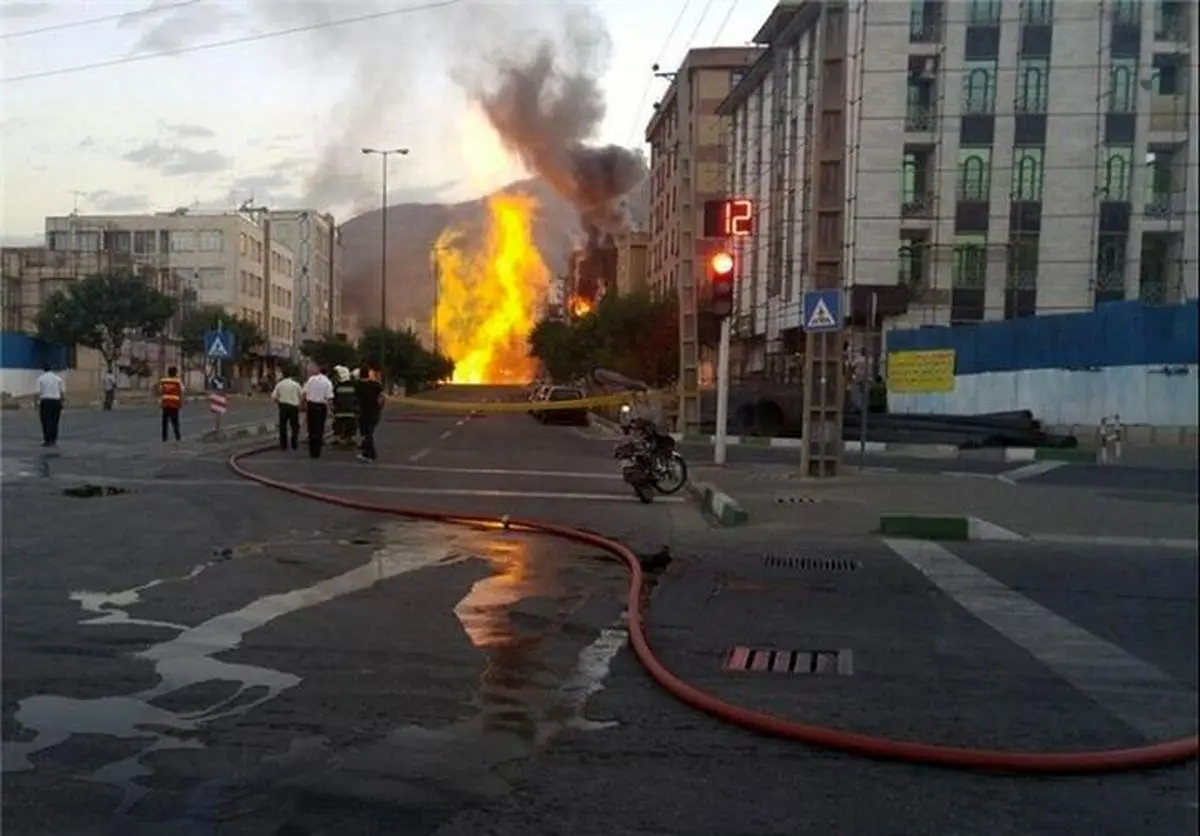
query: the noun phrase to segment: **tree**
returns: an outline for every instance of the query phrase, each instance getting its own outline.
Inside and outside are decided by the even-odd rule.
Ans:
[[[66,346],[83,345],[100,353],[108,370],[112,372],[131,331],[146,336],[154,336],[162,332],[176,310],[176,301],[151,287],[140,277],[127,268],[115,268],[90,275],[51,295],[40,309],[37,320],[38,337],[45,341]]]
[[[325,367],[339,365],[344,365],[350,367],[357,366],[362,360],[358,347],[352,343],[343,335],[337,335],[331,338],[316,340],[305,340],[301,345],[301,352],[317,365]]]
[[[254,323],[244,319],[230,316],[224,309],[218,306],[203,306],[187,313],[181,324],[181,351],[185,356],[194,357],[202,356],[204,352],[204,337],[207,332],[220,329],[232,335],[234,339],[234,354],[229,359],[236,364],[244,364],[253,359],[255,351],[265,344],[265,338],[260,328]]]
[[[598,367],[605,367],[655,386],[664,386],[676,377],[679,362],[677,309],[673,299],[656,299],[645,292],[621,296],[613,295],[604,297],[592,313],[571,321],[545,320],[536,325],[529,337],[531,354],[539,359],[547,373],[555,380],[567,380],[584,375]]]
[[[424,386],[438,383],[450,378],[453,374],[454,364],[448,357],[435,355],[424,348],[415,334],[409,330],[397,330],[374,327],[365,331],[357,346],[358,358],[376,368],[382,355],[386,364],[385,379],[389,381],[404,380],[408,391],[414,391]]]

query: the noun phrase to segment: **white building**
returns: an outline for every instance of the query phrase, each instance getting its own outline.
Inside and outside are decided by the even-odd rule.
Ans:
[[[134,260],[157,271],[156,284],[161,291],[180,299],[182,309],[211,305],[223,307],[230,315],[255,323],[269,342],[271,357],[294,357],[297,338],[294,322],[295,290],[295,255],[287,246],[273,237],[268,246],[260,216],[234,213],[216,214],[195,214],[184,210],[148,215],[73,215],[46,218],[47,249],[58,252],[92,252],[131,253]]]
[[[1099,302],[1129,298],[1168,304],[1197,296],[1197,76],[1195,3],[1166,0],[920,0],[916,2],[848,1],[781,3],[753,40],[769,48],[721,106],[732,154],[726,172],[729,194],[758,202],[756,235],[744,241],[738,262],[740,297],[735,333],[745,340],[749,370],[764,370],[799,328],[801,296],[823,270],[847,286],[847,311],[863,323],[872,297],[895,325],[941,324],[1088,310]],[[839,69],[827,60],[836,50],[845,54]]]
[[[293,320],[297,344],[307,339],[319,339],[341,331],[342,263],[342,249],[340,235],[332,216],[312,210],[270,211],[271,237],[287,246],[295,256],[295,284]]]

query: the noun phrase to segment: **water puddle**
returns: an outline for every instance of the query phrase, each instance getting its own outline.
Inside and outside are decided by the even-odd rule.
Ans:
[[[487,561],[491,573],[475,583],[453,609],[468,639],[484,655],[469,717],[435,729],[409,725],[351,751],[333,752],[324,738],[292,742],[291,750],[230,777],[203,783],[191,791],[181,816],[163,825],[169,833],[186,833],[219,819],[220,810],[246,796],[251,787],[317,782],[321,793],[353,798],[374,793],[393,798],[405,793],[452,792],[472,797],[495,796],[511,789],[495,767],[527,756],[565,730],[603,730],[616,724],[588,720],[584,711],[590,698],[602,689],[614,658],[628,643],[623,623],[604,627],[579,651],[577,636],[598,628],[580,628],[581,610],[594,596],[610,598],[624,581],[615,565],[596,575],[554,543],[496,530],[447,532],[445,527],[399,523],[386,527],[386,541],[364,565],[304,588],[264,597],[193,626],[136,618],[129,613],[148,589],[192,580],[229,556],[222,554],[178,577],[154,580],[122,591],[71,593],[89,625],[133,624],[173,630],[177,635],[133,655],[153,665],[159,683],[139,693],[86,700],[44,694],[21,700],[13,717],[33,738],[4,744],[4,772],[34,769],[32,757],[79,735],[93,734],[144,742],[134,754],[100,767],[85,778],[117,788],[123,797],[116,815],[126,818],[150,790],[139,781],[152,773],[146,756],[170,750],[203,749],[198,733],[214,721],[248,713],[300,683],[296,674],[216,658],[238,647],[247,634],[279,618],[370,587],[395,576],[431,566],[474,559]],[[168,701],[187,706],[193,710],[168,710]]]

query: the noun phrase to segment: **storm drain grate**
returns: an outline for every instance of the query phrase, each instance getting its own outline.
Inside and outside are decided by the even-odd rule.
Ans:
[[[847,559],[803,557],[799,556],[773,555],[765,555],[763,559],[763,565],[768,568],[787,569],[802,571],[833,572],[849,572],[858,570],[862,566],[859,562]]]
[[[819,500],[810,496],[800,495],[776,495],[775,500],[776,504],[787,505],[816,504]]]
[[[723,669],[729,671],[821,675],[828,674],[849,675],[853,673],[852,650],[786,650],[755,648],[743,646],[734,646],[726,657]]]

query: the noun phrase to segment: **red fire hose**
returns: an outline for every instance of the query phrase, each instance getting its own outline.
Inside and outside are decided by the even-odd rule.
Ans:
[[[674,697],[716,718],[762,734],[870,758],[969,770],[1035,774],[1071,774],[1117,772],[1153,768],[1195,759],[1200,752],[1200,738],[1194,736],[1132,748],[1076,752],[1024,752],[971,749],[896,740],[786,720],[725,702],[683,681],[661,663],[650,647],[642,612],[644,577],[638,557],[621,543],[572,527],[532,520],[506,519],[485,515],[452,514],[395,507],[328,494],[270,478],[246,469],[241,460],[276,448],[269,446],[235,453],[228,460],[232,471],[247,480],[304,498],[359,511],[452,524],[502,527],[519,532],[542,534],[595,547],[623,560],[630,573],[627,613],[628,632],[635,655],[651,678]]]

